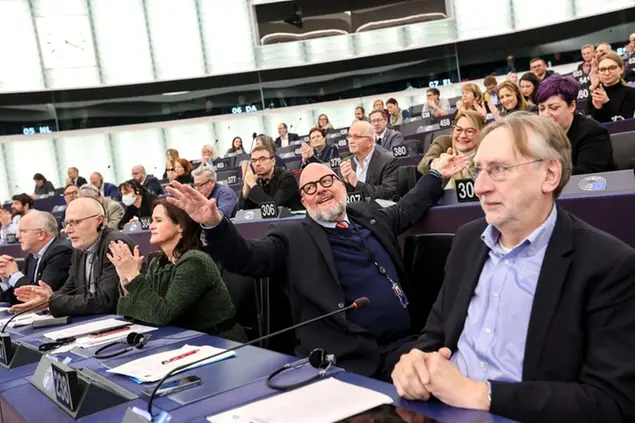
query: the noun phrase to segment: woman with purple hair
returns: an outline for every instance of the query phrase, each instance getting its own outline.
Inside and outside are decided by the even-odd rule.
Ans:
[[[536,94],[536,100],[539,106],[539,115],[553,119],[565,131],[570,141],[573,167],[572,174],[585,174],[599,172],[611,171],[616,169],[613,157],[612,146],[608,130],[595,120],[576,113],[576,102],[580,84],[572,78],[559,75],[554,75],[542,81]]]

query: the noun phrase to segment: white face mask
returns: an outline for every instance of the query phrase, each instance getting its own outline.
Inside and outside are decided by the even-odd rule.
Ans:
[[[122,202],[127,206],[131,206],[134,202],[136,200],[136,196],[133,194],[127,194],[122,196]]]

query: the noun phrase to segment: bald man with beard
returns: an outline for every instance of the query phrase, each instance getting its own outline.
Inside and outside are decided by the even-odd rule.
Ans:
[[[265,238],[253,240],[243,238],[229,219],[218,211],[215,200],[209,200],[189,186],[177,184],[167,189],[173,196],[167,200],[184,210],[203,226],[208,244],[205,251],[232,273],[258,278],[272,277],[272,281],[281,283],[289,298],[293,323],[299,323],[344,308],[360,297],[368,297],[371,304],[362,310],[339,314],[296,330],[297,344],[296,355],[306,357],[313,349],[321,348],[336,356],[338,366],[370,377],[382,373],[383,356],[397,340],[411,333],[407,294],[402,291],[406,276],[396,238],[422,218],[428,208],[434,205],[442,195],[442,179],[453,176],[468,164],[464,158],[445,154],[434,171],[421,178],[415,187],[395,205],[381,210],[364,202],[346,204],[346,186],[327,165],[312,163],[305,168],[300,179],[301,201],[308,213],[304,220],[280,225],[272,224]]]
[[[106,257],[111,242],[123,241],[132,248],[134,244],[127,236],[118,231],[105,227],[103,206],[97,200],[87,197],[81,197],[69,203],[63,225],[74,249],[72,254],[69,275],[65,283],[56,293],[56,298],[48,307],[53,316],[68,316],[115,313],[120,293],[119,286],[119,278],[113,265]],[[48,300],[53,296],[53,289],[46,283],[41,281],[36,285],[21,286],[13,291],[17,299],[24,303],[12,306],[9,312],[19,312]],[[73,291],[81,287],[77,292]],[[44,306],[39,309],[48,308]]]

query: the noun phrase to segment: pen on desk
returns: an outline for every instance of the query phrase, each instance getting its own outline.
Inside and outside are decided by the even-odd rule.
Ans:
[[[199,350],[200,349],[196,349],[190,351],[171,358],[166,360],[164,360],[160,363],[163,365],[168,364],[186,357],[196,354]]]
[[[114,333],[114,331],[118,331],[122,330],[129,329],[132,324],[130,323],[128,324],[127,324],[116,326],[111,327],[99,330],[96,331],[88,334],[88,336],[95,336],[107,334]]]
[[[100,331],[100,333],[98,333],[90,334],[89,337],[93,339],[103,337],[122,332],[128,331],[131,329],[130,326],[127,326],[119,328],[113,329],[106,331]]]

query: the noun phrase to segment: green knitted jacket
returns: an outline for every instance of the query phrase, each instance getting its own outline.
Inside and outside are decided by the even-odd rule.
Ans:
[[[246,335],[241,326],[237,324],[231,324],[235,316],[235,309],[225,284],[215,263],[210,256],[200,251],[192,250],[187,252],[174,263],[161,266],[157,257],[153,259],[145,272],[133,279],[126,287],[128,294],[119,298],[117,309],[117,314],[135,319],[155,326],[173,326],[203,332],[239,342],[246,342]]]

